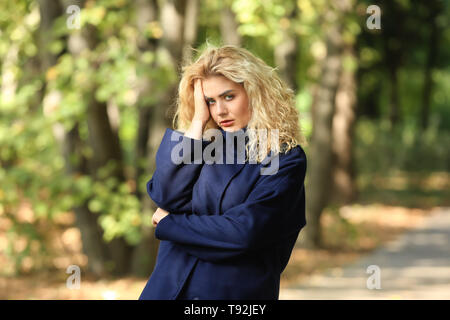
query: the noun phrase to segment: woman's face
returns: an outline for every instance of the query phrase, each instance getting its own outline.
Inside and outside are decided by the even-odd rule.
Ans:
[[[224,130],[229,132],[233,132],[245,127],[251,119],[251,112],[248,103],[248,97],[244,87],[242,85],[230,80],[223,76],[211,76],[202,81],[203,92],[209,108],[211,116],[218,126]],[[231,121],[223,123],[226,119]]]

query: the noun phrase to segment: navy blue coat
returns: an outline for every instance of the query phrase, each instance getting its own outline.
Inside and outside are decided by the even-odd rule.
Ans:
[[[147,185],[148,194],[157,206],[171,213],[159,222],[155,230],[155,237],[161,239],[155,267],[139,299],[279,299],[280,274],[286,266],[299,233],[306,224],[304,182],[306,170],[306,155],[299,145],[285,153],[280,153],[278,172],[271,175],[261,175],[260,169],[267,164],[236,163],[236,156],[233,164],[225,163],[226,150],[224,142],[223,154],[224,164],[210,164],[203,162],[201,154],[194,153],[194,146],[200,146],[203,150],[211,142],[184,137],[181,132],[167,128],[156,155],[156,170]],[[192,153],[181,154],[186,159],[195,160],[191,163],[174,164],[171,160],[172,149],[181,143],[191,146]],[[226,141],[230,141],[229,133],[220,129]],[[172,134],[179,134],[179,140],[171,141]]]

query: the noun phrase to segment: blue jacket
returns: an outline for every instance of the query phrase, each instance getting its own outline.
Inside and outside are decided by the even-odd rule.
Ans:
[[[226,150],[224,146],[222,154],[224,164],[209,164],[202,160],[202,155],[193,149],[198,146],[203,152],[210,142],[186,137],[181,132],[167,128],[156,155],[156,170],[147,185],[148,194],[157,206],[171,213],[159,222],[155,230],[155,237],[161,239],[155,267],[139,299],[278,299],[280,276],[287,264],[300,230],[306,225],[304,180],[306,171],[306,155],[299,145],[285,153],[279,153],[278,173],[262,176],[260,169],[268,164],[239,163],[235,160],[233,164],[225,163]],[[175,164],[171,159],[172,151],[179,143],[190,148],[191,152],[181,151],[182,159],[190,159],[192,163]],[[229,133],[220,129],[226,141],[230,141]],[[172,134],[178,135],[179,139],[171,141]]]

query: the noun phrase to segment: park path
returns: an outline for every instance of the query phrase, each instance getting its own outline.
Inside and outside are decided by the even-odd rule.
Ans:
[[[417,227],[404,233],[398,238],[378,248],[370,254],[340,269],[329,270],[321,274],[315,275],[296,285],[281,289],[280,294],[280,300],[315,300],[319,299],[332,300],[358,299],[362,300],[371,299],[450,299],[450,208],[441,208],[429,216]],[[367,273],[367,268],[373,264],[379,267],[380,289],[368,289],[367,283],[370,276],[369,284],[372,288],[376,284],[373,271]]]

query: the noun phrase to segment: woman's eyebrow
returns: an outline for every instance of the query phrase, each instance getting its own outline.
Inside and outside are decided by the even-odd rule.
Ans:
[[[220,94],[219,97],[221,97],[226,94],[233,91],[235,89],[231,89],[227,90]],[[206,96],[204,96],[206,100],[207,99],[213,99]]]

